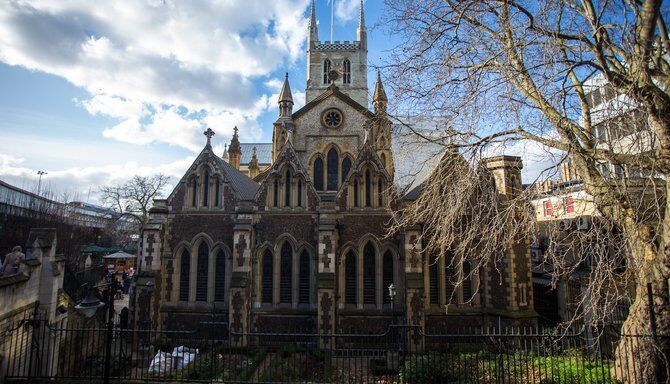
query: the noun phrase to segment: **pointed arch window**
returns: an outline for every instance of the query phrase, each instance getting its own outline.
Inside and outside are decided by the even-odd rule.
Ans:
[[[384,206],[383,201],[384,186],[383,181],[380,176],[378,183],[378,207],[382,207]]]
[[[327,84],[329,83],[328,79],[329,80],[328,75],[331,69],[331,62],[329,59],[325,59],[323,63],[323,84]]]
[[[345,59],[343,63],[343,84],[350,84],[351,82],[351,62],[347,59]]]
[[[395,270],[394,266],[393,255],[390,251],[385,251],[382,262],[383,263],[382,272],[382,290],[384,299],[384,303],[390,303],[390,298],[388,294],[388,287],[394,283],[394,274]]]
[[[324,172],[323,168],[324,166],[323,161],[321,157],[317,157],[314,161],[313,174],[313,178],[314,186],[317,191],[324,191],[324,184],[323,178]]]
[[[226,300],[225,294],[226,276],[226,255],[223,250],[219,250],[216,257],[215,266],[215,283],[214,300],[217,302],[225,302]]]
[[[438,260],[437,255],[434,253],[430,255],[428,268],[429,274],[429,296],[430,304],[439,305],[439,292]]]
[[[357,177],[354,181],[354,187],[353,185],[354,193],[353,199],[354,201],[354,207],[359,207],[359,188],[360,190],[359,181]]]
[[[297,205],[298,207],[302,207],[302,200],[303,188],[302,179],[300,178],[298,178],[297,193]]]
[[[198,247],[197,260],[197,267],[196,290],[196,301],[207,301],[208,275],[208,270],[209,248],[207,244],[203,241]]]
[[[261,299],[262,303],[273,303],[273,257],[272,253],[268,250],[266,250],[263,256],[262,261],[262,280]]]
[[[452,298],[454,291],[454,270],[451,264],[452,260],[450,254],[446,253],[443,255],[444,259],[444,281],[445,301],[449,302],[456,298]]]
[[[291,171],[287,169],[285,179],[285,206],[290,208],[291,204],[291,190],[292,178]]]
[[[342,161],[342,176],[341,174],[342,183],[344,183],[346,178],[350,172],[352,163],[350,158],[347,156],[345,156]]]
[[[365,173],[365,206],[367,207],[371,207],[372,205],[372,192],[373,182],[370,170],[368,169]]]
[[[273,192],[273,205],[274,207],[278,207],[279,205],[279,183],[277,178],[274,179]]]
[[[349,251],[346,256],[345,261],[345,303],[350,304],[357,305],[357,266],[356,255],[351,251]]]
[[[203,206],[208,208],[209,204],[209,191],[210,177],[209,170],[205,169],[204,173],[203,192]]]
[[[331,148],[327,154],[327,190],[334,191],[338,190],[339,166],[339,156],[335,148]]]
[[[462,264],[463,280],[462,286],[463,298],[463,303],[467,302],[471,300],[473,296],[473,290],[471,272],[471,265],[470,261],[466,260]]]
[[[193,178],[192,187],[192,197],[191,206],[193,207],[197,207],[197,178]]]
[[[280,256],[280,303],[292,303],[292,260],[293,252],[290,243],[284,242],[281,249]]]
[[[375,248],[371,242],[369,242],[364,246],[363,273],[363,296],[364,304],[376,304],[376,252]]]
[[[220,198],[220,181],[217,179],[215,182],[215,205],[216,207],[220,207],[221,203]]]
[[[184,249],[181,254],[180,259],[180,266],[179,289],[179,301],[189,301],[190,279],[190,254],[188,250]]]
[[[309,304],[310,300],[310,264],[309,255],[307,251],[303,250],[300,255],[299,262],[299,304]]]

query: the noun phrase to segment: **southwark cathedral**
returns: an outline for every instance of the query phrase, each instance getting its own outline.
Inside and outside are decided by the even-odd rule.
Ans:
[[[505,249],[502,263],[485,271],[462,271],[470,277],[456,288],[452,284],[452,272],[445,262],[446,255],[425,254],[422,250],[421,223],[389,235],[387,228],[393,209],[413,202],[421,192],[421,184],[407,191],[396,188],[392,125],[387,115],[387,97],[379,74],[372,92],[368,90],[367,53],[368,41],[363,8],[360,12],[356,41],[320,41],[313,3],[308,26],[306,105],[296,111],[287,75],[278,99],[279,108],[271,143],[240,143],[237,128],[224,153],[215,153],[210,142],[214,132],[208,128],[203,139],[204,148],[167,198],[155,201],[149,222],[143,229],[136,297],[136,323],[151,322],[152,327],[167,330],[193,330],[199,322],[226,322],[231,330],[244,333],[298,331],[325,334],[383,332],[392,321],[422,326],[427,328],[530,323],[534,321],[529,243],[525,238]],[[520,158],[501,156],[485,160],[485,165],[492,171],[499,194],[511,194],[521,189]],[[392,303],[388,287],[396,288]]]

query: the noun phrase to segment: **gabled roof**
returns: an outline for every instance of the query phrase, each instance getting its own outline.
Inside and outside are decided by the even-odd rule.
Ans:
[[[316,196],[318,192],[314,189],[313,184],[309,176],[309,173],[306,168],[297,155],[290,140],[286,142],[278,155],[276,160],[269,169],[263,172],[264,175],[261,182],[261,185],[265,185],[269,176],[278,172],[283,165],[288,162],[294,164],[297,172],[303,175],[303,176],[307,182],[308,188],[312,189]]]
[[[372,118],[376,115],[366,108],[368,107],[363,106],[344,93],[340,91],[338,87],[332,84],[327,88],[327,90],[292,114],[292,119],[297,119],[326,99],[331,96],[335,96],[356,110],[368,117]]]
[[[367,162],[371,161],[376,165],[379,171],[385,176],[387,180],[392,180],[392,179],[386,169],[378,155],[370,140],[366,140],[363,145],[356,158],[352,165],[351,170],[342,184],[337,194],[337,199],[342,194],[345,189],[344,187],[348,184],[350,179],[357,169],[358,170],[363,162]]]
[[[215,154],[212,149],[211,145],[206,145],[188,169],[178,184],[182,183],[190,173],[194,171],[199,164],[205,161],[210,162],[221,174],[224,180],[231,188],[235,197],[241,200],[248,201],[254,200],[255,195],[260,185]],[[176,186],[168,199],[171,199],[177,188]]]

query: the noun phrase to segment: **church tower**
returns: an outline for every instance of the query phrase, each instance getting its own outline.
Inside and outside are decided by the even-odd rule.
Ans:
[[[339,76],[335,83],[341,91],[363,106],[367,108],[368,104],[367,69],[367,30],[365,24],[363,1],[360,2],[359,20],[356,41],[320,41],[315,14],[315,5],[313,0],[311,5],[310,20],[308,26],[307,57],[307,78],[306,101],[308,103],[313,100],[328,88],[330,84],[328,74],[332,70],[338,70]]]

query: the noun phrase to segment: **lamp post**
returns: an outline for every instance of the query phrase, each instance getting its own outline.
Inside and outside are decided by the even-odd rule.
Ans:
[[[48,173],[40,170],[36,172],[37,173],[39,177],[38,182],[38,188],[37,193],[38,197],[40,195],[41,187],[41,180],[42,176],[47,174]]]
[[[395,325],[395,316],[394,303],[396,295],[396,288],[395,286],[392,282],[388,287],[388,292],[390,300],[391,309],[392,317],[392,325]]]
[[[96,313],[98,309],[107,306],[106,332],[105,345],[105,354],[103,378],[104,384],[109,384],[109,379],[111,363],[111,351],[113,335],[114,317],[114,292],[116,285],[114,275],[111,271],[106,277],[107,282],[97,287],[91,287],[87,295],[79,304],[75,306],[75,309],[80,310],[85,316],[90,318]],[[98,287],[102,287],[107,286],[106,293],[106,304],[101,301],[95,293]]]

